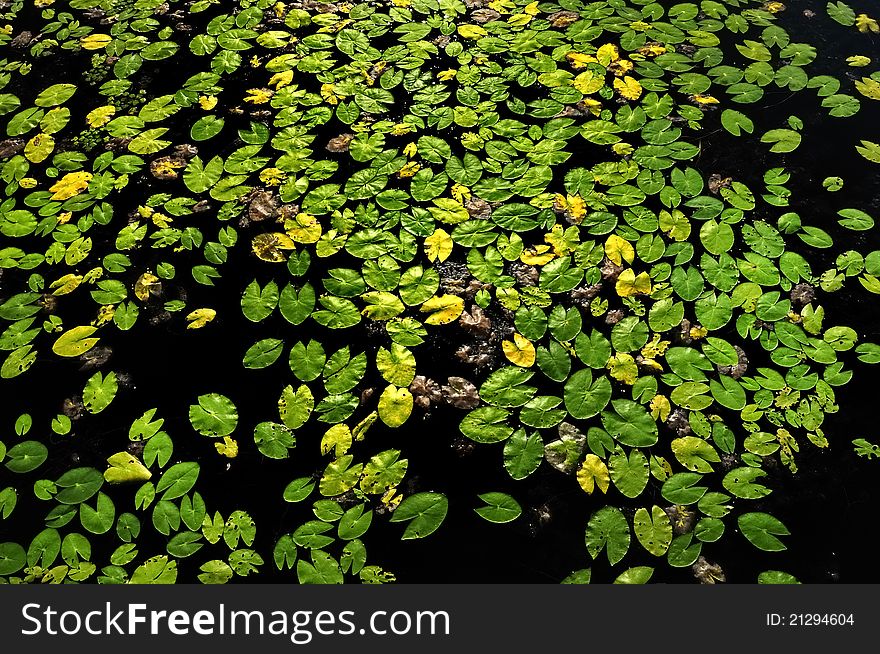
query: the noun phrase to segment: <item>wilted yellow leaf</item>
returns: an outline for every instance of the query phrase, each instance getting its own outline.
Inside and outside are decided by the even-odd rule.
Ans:
[[[116,305],[103,305],[98,310],[96,318],[92,323],[94,326],[99,327],[109,322],[113,319],[116,312]]]
[[[608,70],[616,76],[621,77],[632,70],[634,66],[632,62],[626,59],[620,59],[617,61],[613,62],[608,66]]]
[[[463,24],[458,26],[458,32],[461,37],[467,39],[478,39],[488,35],[487,31],[478,25],[470,24]]]
[[[64,295],[73,291],[78,288],[82,281],[82,276],[71,273],[59,278],[50,285],[50,289],[53,289],[53,295]]]
[[[244,97],[244,101],[253,104],[263,104],[269,101],[274,94],[272,90],[264,88],[254,88],[252,89],[248,89],[247,95]]]
[[[210,322],[216,317],[216,311],[210,308],[200,308],[191,312],[185,317],[188,322],[187,329],[198,329],[203,327]]]
[[[420,311],[425,312],[430,312],[430,314],[425,320],[425,324],[436,325],[448,324],[458,319],[464,308],[464,300],[458,296],[446,294],[439,296],[434,296],[421,305]]]
[[[619,60],[619,50],[615,44],[608,43],[599,47],[596,53],[596,57],[600,64],[606,67],[610,65],[613,62]]]
[[[352,432],[348,426],[342,423],[331,426],[325,433],[321,442],[321,453],[325,455],[333,452],[335,457],[343,456],[352,445]]]
[[[452,196],[457,202],[462,203],[471,197],[471,193],[470,189],[466,186],[462,184],[457,183],[452,186],[451,191]]]
[[[653,338],[641,350],[641,355],[646,358],[653,359],[659,356],[663,356],[671,343],[670,341],[662,340],[659,334],[655,334]]]
[[[611,234],[604,244],[604,250],[607,258],[619,266],[623,265],[623,260],[629,263],[633,262],[635,255],[635,250],[631,243],[615,234]]]
[[[527,249],[520,255],[520,260],[527,265],[543,266],[550,261],[556,256],[549,245],[539,245]]]
[[[24,151],[25,156],[31,163],[40,163],[49,157],[54,149],[55,145],[54,139],[51,135],[40,133],[31,138],[26,145]]]
[[[880,26],[876,20],[863,13],[856,16],[855,24],[860,32],[865,33],[871,32],[876,33],[880,33]]]
[[[663,395],[658,394],[653,397],[649,406],[651,410],[652,417],[656,420],[659,419],[664,422],[667,420],[671,411],[671,405],[669,399]]]
[[[649,275],[645,272],[640,273],[636,275],[633,269],[629,268],[622,272],[619,276],[615,286],[617,292],[620,297],[628,297],[640,294],[650,294],[652,289],[651,282]]]
[[[337,105],[342,96],[336,92],[335,84],[329,83],[325,83],[321,85],[320,93],[325,102],[331,105]]]
[[[268,186],[278,186],[287,178],[287,174],[283,171],[274,167],[270,167],[261,171],[259,175],[259,179]]]
[[[443,262],[450,256],[453,248],[453,242],[449,234],[445,230],[437,228],[433,234],[425,239],[424,244],[425,253],[430,262],[436,261]]]
[[[849,66],[854,67],[863,67],[867,66],[871,64],[871,60],[869,57],[862,55],[855,55],[846,58],[846,60]]]
[[[584,106],[591,114],[595,116],[599,116],[603,108],[601,101],[591,98],[584,98],[582,102]]]
[[[606,366],[609,370],[612,377],[617,380],[628,385],[633,385],[636,381],[638,377],[638,368],[633,357],[627,353],[619,353],[609,358]]]
[[[506,358],[512,363],[518,366],[526,368],[534,365],[536,358],[536,351],[534,346],[531,341],[517,332],[513,336],[513,340],[504,340],[502,343],[502,348]]]
[[[576,475],[579,484],[585,492],[591,495],[597,486],[605,494],[610,486],[610,475],[607,466],[599,457],[590,452],[582,463]]]
[[[378,415],[376,411],[372,411],[352,429],[352,436],[355,441],[361,441],[367,432],[377,419]]]
[[[292,69],[273,74],[268,81],[269,86],[274,86],[276,90],[284,87],[290,84],[293,79],[293,70]]]
[[[198,101],[201,108],[206,111],[210,111],[216,107],[218,100],[217,96],[211,95],[206,96],[200,96]]]
[[[237,457],[239,449],[237,441],[228,436],[225,435],[222,442],[217,442],[214,444],[216,449],[219,454],[231,459]]]
[[[586,215],[586,202],[579,194],[573,195],[568,195],[566,199],[568,208],[568,214],[575,223],[580,223]]]
[[[665,53],[667,48],[661,44],[657,43],[653,43],[642,47],[638,51],[641,55],[648,57],[655,57]]]
[[[274,233],[266,233],[258,235],[252,240],[252,250],[257,257],[264,261],[276,263],[283,262],[286,258],[282,251],[293,249],[295,245],[291,237],[283,233],[276,232]]]
[[[420,170],[421,166],[418,162],[410,161],[403,166],[398,173],[399,178],[410,178],[414,176]]]
[[[572,86],[585,95],[595,93],[601,89],[605,84],[604,77],[595,73],[591,70],[587,70],[576,76],[572,81]]]
[[[859,81],[855,82],[856,89],[864,96],[873,100],[880,101],[880,82],[869,77],[864,77]]]
[[[149,298],[151,292],[157,292],[161,287],[161,283],[158,277],[150,273],[144,272],[136,281],[134,287],[135,297],[145,303]]]
[[[80,44],[83,49],[88,50],[96,50],[106,48],[112,41],[112,37],[105,34],[91,34],[80,39]]]
[[[598,62],[595,56],[577,52],[570,52],[566,54],[566,58],[569,62],[572,68],[576,69],[582,69],[589,63]]]
[[[53,193],[51,200],[63,201],[75,196],[86,189],[93,176],[91,173],[83,171],[68,173],[54,184],[48,189]]]
[[[102,126],[109,122],[112,116],[115,114],[116,110],[115,106],[111,105],[106,105],[95,108],[86,115],[86,121],[89,126],[93,128],[97,128]]]
[[[625,76],[625,77],[614,80],[613,84],[616,91],[624,98],[630,100],[637,100],[641,95],[643,90],[641,85],[637,80],[630,76]]]

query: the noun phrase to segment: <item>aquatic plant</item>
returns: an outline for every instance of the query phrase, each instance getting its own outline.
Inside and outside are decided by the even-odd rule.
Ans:
[[[518,492],[539,469],[549,470],[591,502],[583,521],[584,565],[565,581],[602,580],[644,584],[658,568],[687,569],[705,584],[725,580],[720,543],[758,554],[785,551],[789,530],[767,507],[780,475],[797,475],[801,450],[850,447],[851,436],[832,433],[840,389],[880,358],[880,349],[823,307],[834,292],[880,294],[880,250],[861,251],[874,217],[848,199],[848,178],[798,179],[787,158],[806,142],[822,143],[826,124],[877,109],[880,75],[871,57],[878,22],[841,1],[806,17],[851,38],[853,52],[844,63],[790,34],[784,3],[741,0],[663,3],[646,0],[527,2],[523,0],[402,0],[338,3],[255,1],[19,0],[4,4],[0,80],[1,233],[0,342],[5,412],[14,411],[1,439],[0,574],[8,582],[221,583],[275,572],[303,583],[393,582],[395,561],[370,539],[377,526],[404,540],[430,538],[455,512],[503,525],[541,517],[533,499]],[[451,442],[463,455],[490,448],[509,481],[464,499],[450,492],[460,481],[427,470],[426,442],[441,450]],[[877,136],[860,133],[855,143],[834,143],[867,168],[880,162]],[[720,174],[700,159],[713,141],[728,149],[740,174]],[[818,112],[818,120],[783,114],[767,100],[779,91]],[[765,554],[761,583],[795,582]],[[208,353],[195,371],[168,353],[201,347]],[[811,196],[834,194],[835,217],[809,212]],[[856,453],[877,458],[878,446],[857,435]],[[449,415],[463,438],[436,428]],[[250,476],[228,481],[240,463]]]

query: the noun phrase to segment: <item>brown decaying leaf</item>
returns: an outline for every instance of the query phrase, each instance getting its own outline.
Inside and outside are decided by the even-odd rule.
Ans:
[[[492,206],[486,201],[480,198],[472,196],[466,199],[464,206],[471,218],[478,219],[490,219],[492,212]]]
[[[702,554],[692,566],[692,571],[695,578],[699,580],[701,584],[714,584],[718,582],[726,582],[726,576],[721,566],[716,563],[709,562]]]
[[[442,392],[447,403],[452,406],[459,409],[472,409],[477,407],[480,403],[480,398],[477,388],[473,383],[466,379],[461,377],[448,377],[448,385],[442,386]]]
[[[351,141],[355,138],[355,134],[349,133],[345,133],[330,139],[326,146],[326,150],[332,153],[343,153],[348,152]]]
[[[720,192],[721,188],[729,188],[733,181],[731,177],[723,177],[717,173],[713,173],[708,180],[708,187],[710,192],[717,195]]]
[[[250,221],[257,222],[265,220],[272,217],[276,214],[278,206],[276,198],[271,193],[264,191],[260,191],[252,194],[248,209],[248,217]]]
[[[465,310],[459,318],[459,324],[461,327],[475,336],[485,338],[490,337],[492,326],[492,322],[478,305],[474,305],[469,313]]]
[[[500,13],[492,9],[484,8],[473,10],[470,17],[476,24],[482,24],[499,19],[502,15]]]
[[[443,399],[442,391],[440,385],[431,379],[421,375],[417,375],[410,384],[409,391],[413,396],[415,405],[426,411],[430,409],[431,405],[440,403]]]

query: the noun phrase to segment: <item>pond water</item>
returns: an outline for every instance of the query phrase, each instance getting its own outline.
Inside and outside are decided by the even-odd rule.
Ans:
[[[313,420],[297,431],[290,459],[268,459],[255,446],[251,434],[260,422],[276,420],[280,389],[296,381],[287,364],[287,352],[273,365],[257,370],[242,370],[242,353],[258,339],[281,339],[289,345],[316,337],[329,353],[346,346],[373,359],[388,337],[369,320],[346,330],[319,329],[312,321],[293,326],[277,312],[257,323],[242,316],[241,295],[250,280],[321,284],[331,268],[360,268],[362,261],[343,250],[328,259],[314,257],[305,278],[295,278],[280,264],[270,265],[254,256],[248,242],[266,226],[233,222],[241,240],[229,250],[212,287],[194,282],[189,268],[206,263],[202,249],[175,252],[144,246],[128,253],[134,264],[116,277],[132,289],[140,274],[172,259],[178,275],[163,282],[162,295],[141,304],[141,316],[131,329],[101,328],[101,345],[113,351],[103,371],[113,370],[129,380],[106,410],[74,421],[70,434],[53,434],[49,427],[67,399],[78,396],[94,369],[83,369],[81,359],[54,357],[46,334],[35,365],[23,375],[0,381],[0,440],[13,446],[12,423],[24,411],[34,419],[30,437],[49,447],[49,459],[37,472],[15,476],[0,467],[0,488],[15,486],[20,502],[9,519],[0,521],[0,541],[17,541],[27,548],[54,503],[35,499],[31,487],[37,479],[55,479],[74,466],[105,470],[107,456],[130,448],[129,428],[133,420],[155,406],[175,444],[171,463],[196,460],[200,467],[197,489],[213,512],[247,511],[258,527],[252,548],[266,560],[257,576],[233,577],[233,581],[290,582],[296,574],[272,565],[272,551],[278,539],[314,517],[310,502],[282,502],[285,486],[297,476],[320,478],[328,461],[318,446],[328,425]],[[655,566],[653,582],[696,583],[691,567],[669,567],[633,543],[622,566],[610,566],[605,554],[591,561],[583,538],[590,516],[604,505],[620,506],[629,519],[639,506],[668,505],[655,478],[636,499],[624,497],[614,485],[606,495],[585,493],[573,478],[544,463],[524,481],[513,481],[502,465],[501,445],[478,445],[461,435],[462,410],[440,405],[426,414],[417,407],[402,429],[388,429],[379,422],[351,450],[362,462],[380,450],[399,449],[410,464],[400,490],[406,495],[428,491],[445,494],[450,508],[441,528],[427,538],[401,541],[401,526],[378,514],[364,537],[369,562],[393,573],[400,582],[558,582],[575,570],[591,567],[594,582],[610,582],[628,566]],[[760,552],[737,534],[735,520],[728,520],[726,537],[704,545],[703,556],[722,567],[727,582],[752,583],[766,570],[784,570],[806,583],[879,581],[880,573],[864,562],[877,538],[878,461],[855,455],[852,439],[878,440],[875,420],[876,373],[849,350],[839,358],[856,371],[851,383],[837,389],[838,412],[828,414],[822,427],[831,446],[819,450],[802,437],[794,475],[778,460],[763,463],[773,494],[749,504],[749,510],[771,513],[789,528],[785,552]],[[837,225],[835,213],[844,205],[880,216],[880,168],[854,153],[861,139],[877,139],[878,103],[862,96],[860,112],[845,119],[830,118],[812,94],[769,85],[762,99],[741,109],[754,121],[754,138],[735,137],[721,126],[721,110],[706,112],[701,130],[687,137],[701,148],[689,164],[707,180],[715,174],[742,182],[758,193],[767,169],[783,165],[791,175],[789,211],[798,213],[805,224],[823,227],[836,243],[832,249],[815,249],[787,236],[788,249],[805,257],[817,274],[834,266],[835,256],[847,248],[866,254],[880,247],[877,229],[853,232]],[[878,37],[828,19],[824,2],[794,2],[776,18],[793,42],[810,42],[819,52],[808,73],[836,77],[845,85],[876,70],[880,57]],[[133,77],[149,98],[176,93],[184,80],[204,69],[206,59],[185,55],[193,37],[205,31],[213,18],[231,10],[219,4],[188,16],[186,4],[176,19],[157,13],[158,25],[178,25],[166,39],[181,45],[182,54],[168,60],[146,61]],[[228,155],[243,144],[235,131],[247,129],[254,116],[237,110],[249,88],[265,85],[266,72],[246,64],[223,80],[216,97],[226,111],[223,137],[197,143],[201,160]],[[830,323],[852,326],[861,341],[880,342],[880,303],[852,277],[839,292],[818,292]],[[232,398],[237,408],[238,457],[219,456],[212,440],[194,433],[188,407],[208,392]],[[76,269],[81,275],[115,249],[116,225],[154,193],[182,191],[140,170],[112,197],[114,229],[93,231],[93,254]],[[440,381],[456,375],[480,384],[489,372],[463,362],[454,354],[465,338],[460,331],[431,330],[426,342],[415,349],[419,373]],[[4,91],[31,99],[36,90],[79,78],[89,53],[56,53],[45,59],[20,49],[8,56],[34,65],[29,76],[16,75]],[[491,491],[510,493],[523,508],[523,516],[508,524],[491,524],[475,513],[477,495]],[[801,147],[780,157],[756,137],[785,123],[790,115],[803,121]],[[346,128],[336,120],[311,128],[318,154],[340,163],[334,179],[343,183],[366,164],[324,153],[324,144]],[[572,159],[552,172],[557,187],[568,170],[608,160],[608,151],[577,136],[568,146]],[[58,298],[58,312],[67,328],[94,320],[95,304],[73,294]],[[367,416],[387,382],[372,364],[353,392],[367,398],[350,423]],[[150,527],[150,511],[143,510],[138,561],[165,552],[168,538]],[[68,107],[78,124],[103,100],[94,86],[82,84]],[[167,122],[169,130],[160,137],[176,144],[187,142],[195,108],[188,107]],[[194,581],[202,562],[227,555],[214,545],[178,563],[182,581]],[[27,29],[37,34],[46,23],[39,8],[27,3],[15,16],[13,35]],[[110,534],[91,536],[91,558],[101,569],[121,543]],[[0,302],[24,289],[31,272],[7,268],[0,279]],[[207,241],[216,238],[216,203],[208,213],[180,217],[180,224],[203,227]],[[218,317],[204,329],[188,330],[182,316],[197,307],[212,307]],[[102,489],[121,511],[134,511],[132,485],[106,486]],[[726,64],[746,66],[733,44],[743,39],[725,31],[720,46]],[[389,120],[401,120],[410,109],[411,95],[398,84]],[[320,93],[321,75],[296,71],[296,83],[307,92]],[[441,53],[423,65],[430,74],[458,65],[456,57]],[[427,127],[418,134],[458,141],[469,128],[454,126],[446,131]],[[769,355],[751,341],[750,366],[772,365]],[[750,218],[775,222],[782,210],[762,204]],[[519,91],[525,104],[544,98],[548,92],[537,85]],[[834,176],[844,179],[844,189],[835,193],[822,190],[822,180]],[[495,305],[487,311],[499,329],[513,320]],[[37,235],[15,240],[16,247],[46,250]],[[712,335],[741,343],[733,321]],[[875,61],[871,68],[852,68],[845,57],[863,55]],[[177,299],[185,301],[185,311],[168,314],[162,303]],[[387,33],[371,44],[382,51],[397,42]],[[467,263],[467,250],[457,246],[450,263]],[[97,14],[82,24],[110,32]],[[706,483],[720,488],[722,472],[714,471]],[[561,386],[533,380],[535,384],[561,394]],[[155,40],[155,27],[145,22],[141,30]],[[407,180],[392,179],[393,188],[407,189]],[[77,15],[98,2],[74,5]],[[499,103],[501,118],[516,117]],[[616,383],[615,398],[630,390]],[[596,417],[584,427],[602,425]],[[41,269],[49,281],[58,276]]]

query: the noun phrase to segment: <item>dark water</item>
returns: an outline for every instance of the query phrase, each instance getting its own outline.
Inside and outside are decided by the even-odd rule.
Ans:
[[[122,390],[106,412],[79,420],[69,436],[52,435],[48,426],[66,397],[77,395],[92,372],[78,371],[79,362],[45,358],[20,379],[0,382],[0,426],[8,434],[16,416],[25,409],[35,418],[31,436],[52,444],[50,461],[26,479],[55,478],[75,462],[103,469],[107,455],[127,448],[130,421],[155,406],[175,444],[173,461],[197,459],[201,466],[200,489],[211,513],[245,509],[259,527],[254,548],[268,558],[276,539],[311,518],[310,503],[287,505],[280,497],[290,479],[322,471],[326,462],[317,454],[323,429],[312,423],[297,432],[297,446],[286,461],[264,459],[249,442],[254,425],[277,415],[276,404],[282,388],[294,380],[283,357],[268,369],[242,372],[240,359],[249,345],[260,338],[282,338],[290,345],[316,335],[306,326],[291,326],[277,314],[256,326],[241,316],[240,293],[250,280],[286,282],[283,264],[272,271],[249,255],[245,247],[232,248],[214,289],[189,282],[188,266],[203,262],[175,260],[189,309],[210,305],[217,310],[217,319],[205,330],[185,331],[181,319],[151,327],[146,310],[130,332],[107,331],[101,341],[115,350],[108,368],[131,375],[134,387]],[[596,582],[614,578],[603,557],[591,563],[584,544],[584,529],[591,513],[606,503],[605,497],[587,497],[574,482],[545,464],[524,482],[513,482],[501,466],[501,445],[462,448],[458,425],[463,413],[443,407],[421,422],[417,410],[404,429],[390,430],[378,422],[353,452],[357,457],[394,447],[410,460],[406,490],[435,490],[448,494],[451,510],[442,528],[425,540],[400,542],[402,527],[377,518],[365,539],[369,563],[381,565],[405,582],[557,582],[571,572],[591,565]],[[824,452],[804,443],[795,476],[783,469],[771,471],[773,494],[753,507],[773,513],[789,527],[788,552],[760,553],[738,535],[729,532],[719,543],[703,545],[703,555],[722,566],[730,582],[753,582],[763,569],[789,571],[804,582],[879,581],[880,571],[866,562],[877,539],[879,464],[855,457],[849,441],[859,436],[877,442],[875,412],[876,381],[873,370],[861,364],[852,382],[837,393],[841,410],[822,425],[832,446]],[[850,205],[871,212],[880,206],[878,168],[853,153],[859,138],[874,138],[880,114],[866,98],[856,118],[828,119],[809,89],[797,94],[769,88],[764,100],[744,110],[756,121],[756,135],[796,114],[805,121],[803,146],[783,159],[792,176],[792,211],[865,254],[880,246],[878,235],[846,232],[833,222],[837,210]],[[794,39],[815,44],[820,56],[807,70],[812,74],[848,75],[844,57],[858,53],[880,58],[875,36],[859,39],[857,48],[849,45],[854,31],[823,18],[824,4],[815,2],[793,5],[781,20]],[[706,176],[715,172],[743,181],[757,192],[763,170],[780,163],[721,129],[717,115],[706,120],[697,167]],[[227,395],[238,405],[240,456],[230,461],[216,455],[211,441],[194,433],[186,413],[198,395],[211,392]],[[830,322],[853,326],[864,340],[880,341],[880,304],[849,281],[846,291],[818,295]],[[421,373],[439,380],[454,374],[476,379],[473,371],[451,357],[457,343],[435,338],[417,350]],[[489,525],[471,510],[483,491],[508,491],[523,504],[526,516],[509,525]],[[42,517],[52,506],[32,499],[26,487],[12,519],[0,525],[0,540],[28,538],[42,529]],[[328,353],[345,344],[373,355],[385,339],[371,336],[363,325],[339,335],[319,335]],[[628,565],[657,565],[654,581],[694,582],[689,569],[675,570],[632,547]],[[219,545],[180,562],[181,579],[194,579],[199,563],[226,555]],[[164,553],[166,540],[145,524],[138,542],[142,556]],[[133,487],[105,487],[121,512],[133,509]],[[95,562],[106,561],[116,544],[108,537],[92,539]],[[820,183],[828,174],[844,177],[847,186],[838,194],[825,193]],[[801,247],[816,273],[832,265],[822,253]],[[259,581],[288,581],[292,572],[277,573],[268,559]],[[664,503],[654,479],[639,504]],[[133,270],[161,260],[157,251],[143,249]],[[0,487],[21,482],[0,468]],[[359,265],[343,255],[333,258],[333,267]],[[68,304],[62,300],[62,316],[75,312],[76,294]],[[128,192],[129,200],[146,195],[147,183]],[[357,389],[385,384],[369,374]],[[322,277],[315,261],[308,277],[316,286]],[[243,81],[228,84],[226,93],[240,95]],[[821,15],[811,21],[799,13],[808,6]],[[627,503],[612,488],[607,503]],[[166,283],[166,301],[181,291]],[[361,419],[373,405],[359,408],[352,419]],[[10,280],[0,290],[5,295],[13,286]],[[731,532],[736,522],[725,520]]]

